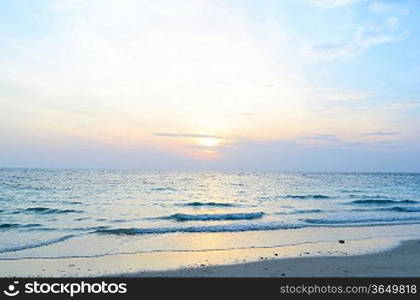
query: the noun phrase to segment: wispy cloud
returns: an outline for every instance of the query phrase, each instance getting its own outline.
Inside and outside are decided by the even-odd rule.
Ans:
[[[253,117],[257,115],[254,113],[242,113],[241,116],[246,117]]]
[[[360,51],[353,42],[345,41],[339,41],[341,42],[336,42],[323,44],[319,44],[312,47],[309,51],[309,55],[308,55],[311,59],[318,60],[331,60],[342,57],[351,56],[356,54],[360,52]]]
[[[372,92],[367,91],[351,90],[342,90],[326,88],[316,88],[318,89],[314,89],[314,94],[319,98],[322,100],[337,101],[343,102],[350,101],[354,101],[363,100],[371,96]]]
[[[380,140],[382,141],[377,141],[371,142],[373,141],[353,142],[348,143],[344,144],[351,149],[379,149],[383,150],[386,149],[388,150],[393,149],[400,148],[404,146],[403,142],[399,140]]]
[[[420,100],[410,100],[408,101],[400,101],[394,102],[387,106],[386,109],[394,110],[397,109],[401,109],[399,110],[406,109],[411,109],[420,107]]]
[[[318,135],[307,136],[300,138],[303,140],[310,140],[327,141],[335,141],[339,140],[339,137],[337,135],[329,134],[320,134]]]
[[[215,138],[220,139],[220,137],[218,136],[205,134],[187,133],[169,133],[163,132],[161,133],[157,132],[159,133],[154,133],[151,135],[163,137],[178,138]]]
[[[357,3],[365,1],[366,0],[311,0],[312,3],[322,8],[327,8],[325,9],[340,7],[348,6],[353,5]]]
[[[392,43],[401,41],[407,38],[409,34],[409,31],[397,32],[399,28],[399,19],[396,17],[391,17],[386,19],[384,25],[377,25],[361,28],[358,32],[354,41],[361,52],[373,46],[386,43]]]
[[[393,131],[377,131],[375,132],[370,132],[365,134],[365,136],[394,136],[403,134],[401,132]]]
[[[369,10],[374,13],[379,14],[390,14],[390,13],[394,14],[405,15],[409,13],[409,9],[403,9],[397,6],[396,4],[389,1],[386,2],[382,1],[373,1],[369,6]]]
[[[394,43],[402,41],[408,37],[410,33],[408,30],[401,30],[400,25],[400,20],[398,16],[393,16],[384,19],[382,23],[366,25],[359,28],[351,39],[332,42],[328,43],[320,44],[310,47],[307,55],[310,59],[317,60],[332,60],[343,57],[355,56],[361,54],[370,48],[381,44]]]

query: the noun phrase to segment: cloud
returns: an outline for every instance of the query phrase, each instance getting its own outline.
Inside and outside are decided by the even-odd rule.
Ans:
[[[339,137],[337,135],[329,134],[321,134],[317,135],[307,136],[301,138],[301,139],[306,140],[310,140],[327,141],[335,141],[339,140]]]
[[[321,7],[322,8],[328,9],[332,8],[349,6],[353,5],[357,3],[365,1],[366,0],[312,0],[311,2],[317,6]]]
[[[0,116],[0,127],[5,128],[7,123],[17,124],[36,137],[48,132],[57,136],[67,134],[106,141],[126,147],[127,142],[151,144],[151,132],[163,133],[167,130],[183,133],[200,132],[217,134],[224,137],[229,134],[258,136],[263,128],[264,133],[277,134],[277,126],[286,127],[303,109],[300,105],[306,83],[299,75],[301,62],[284,54],[289,48],[284,41],[283,29],[256,22],[232,4],[210,0],[184,1],[157,0],[151,1],[126,0],[117,2],[110,0],[74,0],[60,1],[45,2],[39,19],[49,20],[48,26],[34,26],[36,33],[6,35],[2,42],[15,48],[0,47],[0,78],[8,78],[1,83],[26,93],[25,97],[11,95],[0,99],[3,114],[11,116],[24,109],[31,113],[23,122],[15,117],[10,123]],[[265,117],[255,118],[253,125],[243,115],[243,111]],[[176,147],[170,143],[160,138],[161,147]],[[32,16],[39,16],[35,11]]]
[[[372,94],[373,93],[367,91],[349,90],[343,90],[323,88],[318,88],[314,90],[314,94],[319,98],[322,100],[337,101],[343,102],[350,101],[354,101],[363,100],[371,96]]]
[[[331,134],[309,135],[328,132],[332,129],[344,139],[348,134],[373,131],[379,128],[399,128],[386,123],[388,119],[380,110],[361,111],[350,104],[345,110],[330,113],[336,107],[311,96],[311,88],[315,82],[320,83],[329,66],[314,70],[319,79],[307,73],[300,57],[302,44],[306,44],[309,38],[300,32],[306,24],[295,18],[291,24],[277,24],[289,11],[264,9],[268,18],[255,18],[255,12],[248,14],[246,5],[233,5],[234,1],[178,1],[164,0],[142,1],[128,0],[117,2],[110,0],[56,0],[53,10],[31,11],[31,16],[44,21],[37,23],[33,19],[27,34],[19,34],[20,26],[10,26],[13,34],[5,35],[2,40],[7,47],[0,47],[0,77],[4,79],[1,88],[0,128],[4,129],[0,137],[4,149],[9,147],[8,140],[19,140],[48,145],[61,143],[63,151],[73,152],[71,148],[67,148],[69,136],[80,143],[80,158],[88,151],[95,158],[95,149],[89,148],[94,141],[117,149],[132,149],[134,161],[141,167],[141,162],[161,164],[160,155],[147,157],[147,152],[160,152],[172,164],[182,166],[189,138],[222,138],[223,151],[231,151],[233,159],[246,165],[248,158],[242,161],[235,159],[243,149],[252,145],[243,143],[227,143],[244,137],[251,141],[293,140],[306,135],[284,158],[285,162],[301,147],[310,145],[334,147],[341,145],[341,139]],[[340,57],[364,52],[366,46],[359,46],[355,38],[318,46],[319,52],[326,57]],[[398,17],[384,15],[382,28],[362,31],[359,37],[367,46],[385,42],[382,36],[378,43],[372,36],[383,34],[398,36],[400,24]],[[364,92],[356,90],[356,81],[353,90],[324,90],[318,95],[332,101],[357,101],[370,96]],[[273,148],[273,157],[265,157],[266,145],[255,145],[269,165],[273,158],[278,159],[282,145]],[[323,7],[343,7],[360,1],[329,1],[317,1]],[[128,158],[123,150],[120,153],[107,156],[102,162]],[[330,84],[345,85],[340,79],[348,70],[343,69],[341,74],[332,80]],[[343,29],[344,24],[330,23],[325,23],[334,30]],[[57,151],[47,149],[43,154],[45,158],[53,157]],[[347,26],[353,26],[353,21],[364,16],[355,15]],[[190,145],[199,152],[204,146]],[[329,32],[320,32],[324,38],[329,36]],[[40,155],[32,154],[34,162]],[[64,157],[63,162],[72,162]],[[317,9],[318,14],[326,13]]]
[[[244,117],[253,117],[257,115],[253,113],[252,113],[241,113],[240,115]]]
[[[403,134],[401,132],[391,131],[377,131],[375,132],[370,132],[365,134],[365,136],[394,136]]]
[[[407,101],[400,101],[394,102],[387,106],[386,109],[394,110],[397,109],[411,109],[420,107],[420,100],[411,100]]]
[[[331,43],[321,44],[313,46],[310,50],[309,57],[317,60],[332,60],[337,58],[355,55],[359,53],[360,51],[353,42],[343,41]]]
[[[154,133],[151,135],[164,137],[179,138],[213,138],[220,139],[220,137],[219,136],[204,134],[185,133],[180,133],[182,134],[176,133]]]
[[[394,31],[398,29],[400,25],[400,19],[397,17],[390,17],[385,20],[386,27],[391,30]]]
[[[383,44],[400,42],[408,37],[411,31],[406,30],[401,30],[400,21],[400,17],[408,14],[409,10],[402,9],[393,3],[375,1],[369,5],[369,10],[375,14],[388,15],[379,23],[362,25],[358,28],[352,38],[335,41],[311,46],[307,51],[307,56],[311,59],[316,61],[321,60],[332,60],[344,57],[349,57],[359,55],[372,47]],[[326,7],[347,6],[361,1],[321,1],[314,1]]]
[[[384,26],[370,26],[359,29],[354,42],[362,52],[363,51],[373,46],[386,43],[393,43],[401,41],[407,38],[409,34],[409,31],[400,32],[396,32],[399,28],[399,19],[395,17],[386,18]]]
[[[310,47],[306,55],[313,60],[332,60],[344,57],[354,56],[361,54],[370,48],[381,44],[394,43],[402,41],[408,37],[410,33],[408,30],[402,31],[400,29],[400,22],[399,18],[394,16],[395,17],[388,17],[380,24],[367,25],[359,28],[353,38],[349,40],[343,40],[335,42],[320,44]]]
[[[388,14],[393,13],[391,14],[405,15],[409,14],[409,10],[407,9],[402,9],[395,5],[396,4],[389,2],[375,1],[369,5],[369,10],[374,13],[379,14]]]

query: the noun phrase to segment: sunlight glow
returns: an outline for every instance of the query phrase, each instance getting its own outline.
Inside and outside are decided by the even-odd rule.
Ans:
[[[209,138],[205,137],[207,138],[200,138],[198,139],[198,143],[203,146],[210,147],[215,147],[219,145],[220,144],[220,140],[219,138],[207,137]]]

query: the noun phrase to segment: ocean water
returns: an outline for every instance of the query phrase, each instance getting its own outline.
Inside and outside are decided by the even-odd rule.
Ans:
[[[420,223],[420,174],[392,173],[308,173],[196,172],[150,172],[105,170],[0,169],[0,259],[9,259],[35,257],[85,257],[142,251],[179,250],[184,248],[201,250],[217,248],[218,241],[212,240],[208,234],[223,234],[224,240],[234,240],[243,232],[255,232],[254,236],[267,231],[292,231],[300,228],[382,226]],[[167,241],[181,235],[191,242],[188,246],[174,242],[168,246]],[[253,241],[247,241],[248,245],[253,245]]]

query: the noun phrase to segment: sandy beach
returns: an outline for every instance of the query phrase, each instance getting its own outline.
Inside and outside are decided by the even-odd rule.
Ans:
[[[342,257],[329,256],[321,257],[306,257],[279,259],[268,259],[263,257],[261,261],[250,263],[222,266],[215,266],[184,269],[164,272],[147,272],[132,274],[128,276],[139,277],[416,277],[420,276],[420,240],[413,240],[409,241],[405,241],[395,248],[380,253]]]
[[[0,277],[179,277],[384,277],[391,276],[414,277],[420,276],[420,240],[413,237],[404,239],[390,238],[374,238],[358,240],[339,240],[324,242],[307,243],[277,247],[246,248],[222,250],[198,251],[163,251],[112,255],[96,257],[20,259],[0,260]]]

